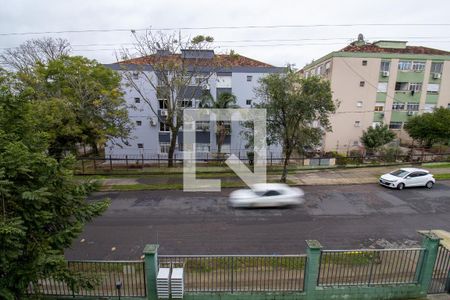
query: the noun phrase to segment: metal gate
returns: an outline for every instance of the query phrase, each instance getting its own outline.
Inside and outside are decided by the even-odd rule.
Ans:
[[[439,245],[438,253],[433,272],[432,280],[429,288],[428,293],[432,294],[445,293],[450,293],[450,250],[446,248],[442,245]]]

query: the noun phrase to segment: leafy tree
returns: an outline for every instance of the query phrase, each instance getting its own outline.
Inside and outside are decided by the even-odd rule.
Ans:
[[[226,92],[220,94],[216,100],[212,97],[209,91],[201,100],[200,106],[204,108],[221,109],[237,108],[238,106],[236,103],[236,96],[230,93]],[[225,141],[226,136],[230,135],[231,131],[231,126],[230,122],[224,121],[216,121],[216,136],[217,150],[220,155],[221,149]]]
[[[199,57],[195,58],[184,56],[180,53],[182,49],[199,50],[205,50],[209,49],[214,39],[209,36],[196,36],[192,38],[184,38],[175,33],[164,34],[160,32],[156,33],[149,31],[139,36],[135,35],[135,49],[140,57],[133,59],[134,55],[127,52],[120,54],[123,61],[119,62],[122,67],[124,75],[129,85],[139,94],[141,98],[149,107],[156,118],[170,130],[171,134],[168,152],[168,167],[172,167],[178,134],[182,125],[183,111],[186,107],[192,107],[194,100],[198,99],[204,85],[206,84],[213,73],[216,60]],[[161,116],[158,112],[159,107],[155,107],[154,96],[155,91],[158,99],[164,102],[163,108],[167,111],[167,116]],[[146,66],[151,65],[153,72],[148,72]],[[151,92],[147,87],[151,87]],[[138,77],[134,76],[137,72]]]
[[[281,178],[281,182],[286,182],[287,174],[287,165],[292,154],[295,150],[302,154],[306,149],[319,145],[324,132],[331,130],[329,119],[329,115],[335,111],[335,104],[332,99],[332,95],[329,82],[316,77],[301,78],[292,70],[288,68],[286,74],[271,74],[261,79],[258,91],[264,101],[255,107],[265,108],[267,111],[267,132],[271,141],[282,145],[284,157],[283,170]]]
[[[360,139],[363,144],[367,150],[371,152],[375,151],[380,147],[394,140],[395,134],[391,131],[389,129],[387,125],[378,125],[378,124],[374,127],[369,127],[365,132],[364,130],[362,136]]]
[[[411,118],[405,126],[405,129],[410,136],[414,139],[419,141],[423,144],[429,146],[435,143],[440,142],[446,144],[450,141],[450,110],[442,107],[436,109],[431,113],[425,113]]]
[[[0,299],[23,299],[30,283],[37,284],[38,280],[50,277],[67,282],[72,289],[92,286],[92,279],[83,277],[68,268],[65,262],[63,252],[81,232],[84,224],[105,210],[108,204],[106,201],[86,203],[86,196],[95,187],[90,183],[79,184],[73,179],[72,172],[74,160],[70,157],[59,162],[46,154],[45,133],[40,132],[33,125],[33,120],[29,119],[32,114],[32,106],[22,95],[12,91],[8,80],[0,77],[0,209]],[[18,117],[18,122],[11,122],[11,116]]]
[[[29,90],[27,94],[30,100],[36,106],[35,113],[36,121],[47,130],[51,138],[49,151],[54,157],[61,158],[65,150],[73,150],[78,142],[90,145],[96,154],[99,146],[109,140],[119,139],[125,142],[129,135],[132,127],[128,117],[128,113],[120,86],[120,77],[117,73],[93,60],[78,56],[71,57],[64,56],[53,60],[45,64],[37,63],[32,73],[18,73],[18,77],[22,83],[23,90]],[[46,111],[48,115],[42,113]]]

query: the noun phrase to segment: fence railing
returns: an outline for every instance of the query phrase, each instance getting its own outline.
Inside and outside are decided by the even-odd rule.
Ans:
[[[428,292],[431,294],[450,292],[450,250],[441,245],[439,247],[437,256],[433,271],[432,279],[429,288]]]
[[[325,287],[338,286],[361,285],[395,284],[412,283],[417,283],[421,265],[421,262],[425,249],[421,248],[412,248],[410,249],[385,249],[343,250],[326,250],[321,252],[319,271],[318,285]]]
[[[221,256],[214,256],[207,255],[203,256],[159,256],[159,267],[184,267],[184,277],[185,291],[190,292],[269,292],[303,291],[304,286],[306,255],[274,255],[266,256],[262,255],[250,256],[239,256],[235,255]]]
[[[69,261],[68,266],[71,271],[81,274],[89,280],[92,285],[92,289],[81,289],[75,292],[74,288],[63,282],[53,278],[44,279],[39,281],[37,285],[30,286],[29,294],[38,294],[50,296],[83,296],[108,297],[113,296],[142,297],[146,296],[146,291],[145,270],[143,261]],[[120,291],[116,286],[119,282],[120,283]]]

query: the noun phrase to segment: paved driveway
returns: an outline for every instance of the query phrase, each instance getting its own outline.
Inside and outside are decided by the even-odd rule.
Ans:
[[[284,209],[231,209],[226,204],[228,195],[233,189],[225,189],[220,193],[185,193],[181,191],[152,191],[97,193],[91,199],[98,199],[108,197],[112,199],[112,204],[106,213],[89,224],[82,235],[66,253],[69,259],[136,259],[140,257],[143,247],[146,243],[159,243],[161,254],[240,254],[305,253],[305,239],[317,239],[327,248],[353,248],[375,246],[385,243],[413,244],[420,239],[415,230],[422,229],[439,229],[450,230],[450,181],[437,183],[433,189],[414,188],[401,191],[387,189],[374,184],[331,186],[305,186],[306,204],[300,207]]]

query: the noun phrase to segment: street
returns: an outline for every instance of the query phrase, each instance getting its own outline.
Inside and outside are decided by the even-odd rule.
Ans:
[[[178,191],[144,191],[96,193],[89,199],[94,200],[107,197],[111,199],[111,205],[105,213],[86,226],[85,230],[66,252],[67,259],[140,259],[145,243],[159,243],[159,254],[288,254],[305,253],[305,239],[318,239],[326,249],[347,249],[373,246],[379,240],[402,244],[406,243],[413,244],[421,239],[415,231],[421,229],[439,229],[450,230],[450,181],[441,181],[431,190],[423,188],[412,188],[401,191],[388,189],[375,184],[328,186],[304,186],[306,201],[304,205],[295,208],[261,209],[232,209],[227,206],[228,195],[234,189],[224,189],[219,193],[193,193]]]

